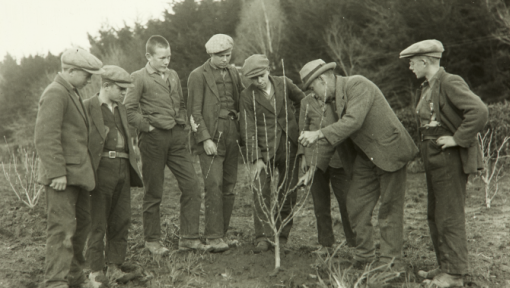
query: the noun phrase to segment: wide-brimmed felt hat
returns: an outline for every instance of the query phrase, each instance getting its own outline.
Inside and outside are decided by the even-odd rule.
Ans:
[[[299,73],[301,79],[303,83],[303,90],[307,89],[310,84],[314,80],[323,73],[328,70],[336,68],[336,63],[334,62],[327,63],[321,59],[317,59],[309,62],[305,64]]]

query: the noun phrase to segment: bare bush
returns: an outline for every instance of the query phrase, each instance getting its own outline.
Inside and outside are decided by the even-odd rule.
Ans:
[[[44,186],[37,184],[38,169],[37,168],[38,158],[35,152],[30,152],[25,148],[22,147],[17,149],[17,153],[10,152],[11,159],[7,164],[2,161],[2,166],[4,175],[12,190],[16,195],[18,199],[32,209],[36,206],[39,200],[43,187]]]
[[[505,175],[503,158],[508,158],[508,155],[503,156],[501,153],[507,149],[508,143],[510,136],[506,136],[502,141],[498,148],[492,148],[493,136],[494,134],[489,128],[483,136],[479,132],[477,136],[482,151],[483,159],[483,170],[479,173],[484,184],[485,200],[485,204],[487,208],[490,208],[493,200],[499,191],[499,183],[501,178]]]

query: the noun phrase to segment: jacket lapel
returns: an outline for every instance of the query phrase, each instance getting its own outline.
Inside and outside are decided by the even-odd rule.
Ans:
[[[211,67],[210,66],[210,60],[208,60],[204,65],[204,76],[209,87],[213,92],[216,97],[220,100],[219,94]]]
[[[274,94],[275,99],[276,103],[276,115],[279,115],[280,112],[284,103],[286,96],[284,92],[284,86],[286,83],[284,84],[285,79],[281,82],[278,78],[274,78],[270,76],[270,80],[273,84],[273,88],[275,89]]]
[[[435,83],[433,85],[431,92],[431,99],[433,103],[435,114],[436,112],[436,117],[439,122],[441,118],[440,103],[440,83],[442,82],[442,78],[445,76],[445,72],[443,68],[439,68],[441,69],[437,72]]]
[[[255,98],[258,103],[269,111],[274,114],[274,107],[272,106],[270,101],[268,101],[264,94],[264,92],[254,87],[253,86],[252,93],[256,94],[255,95]]]
[[[104,124],[104,121],[101,109],[101,105],[99,101],[98,97],[96,94],[90,101],[90,116],[92,117],[92,121],[96,127],[104,141],[105,138],[106,140],[106,132]]]

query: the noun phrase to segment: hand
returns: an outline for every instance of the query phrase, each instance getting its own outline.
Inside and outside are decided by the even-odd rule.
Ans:
[[[431,127],[436,127],[440,125],[441,124],[437,121],[433,120],[428,123],[423,126],[428,128]]]
[[[298,139],[299,143],[305,147],[307,147],[313,144],[318,140],[324,137],[320,129],[316,131],[303,131]]]
[[[59,177],[52,179],[52,183],[49,186],[55,190],[57,191],[61,191],[65,190],[67,184],[67,180],[66,176],[63,176]]]
[[[155,127],[149,124],[149,132],[153,131],[155,128]]]
[[[315,170],[316,169],[308,169],[305,174],[298,179],[297,187],[306,186],[309,184],[313,177]]]
[[[440,146],[443,150],[447,148],[458,146],[458,145],[454,139],[453,136],[441,136],[436,140],[436,144]]]
[[[258,179],[259,175],[263,168],[267,173],[267,167],[263,160],[262,159],[258,159],[256,163],[252,166],[252,172],[251,170],[252,175],[252,179],[254,180]]]
[[[307,164],[305,155],[302,155],[301,158],[301,163],[300,167],[302,172],[304,173],[308,170],[308,166]]]
[[[217,149],[216,144],[210,139],[208,139],[203,142],[204,149],[207,155],[211,156],[212,155],[217,155]]]

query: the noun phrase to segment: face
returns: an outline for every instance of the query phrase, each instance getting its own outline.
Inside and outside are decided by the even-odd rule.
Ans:
[[[219,68],[226,68],[229,64],[232,54],[232,52],[227,50],[228,51],[221,52],[216,54],[212,54],[211,57],[211,63],[215,66]]]
[[[127,89],[128,88],[123,88],[115,84],[111,84],[105,88],[107,97],[113,102],[122,103],[123,100],[125,96]]]
[[[409,69],[415,74],[418,79],[422,78],[425,76],[426,68],[427,67],[426,63],[423,59],[423,58],[415,56],[409,59]]]
[[[170,62],[171,56],[171,52],[170,47],[166,47],[166,48],[158,46],[155,49],[154,54],[150,55],[152,54],[147,53],[146,55],[147,59],[152,67],[158,71],[161,72],[165,72]]]
[[[265,74],[259,75],[248,79],[252,82],[250,83],[254,84],[258,88],[262,90],[265,90],[269,84],[269,79],[268,77],[270,73],[267,69],[264,73]]]
[[[72,85],[78,89],[80,89],[91,83],[91,80],[92,74],[80,69],[73,69],[69,74],[69,81]]]
[[[323,98],[327,96],[326,94],[327,88],[325,81],[321,78],[324,76],[320,76],[313,80],[312,82],[309,86],[310,90],[311,88],[315,94]]]

